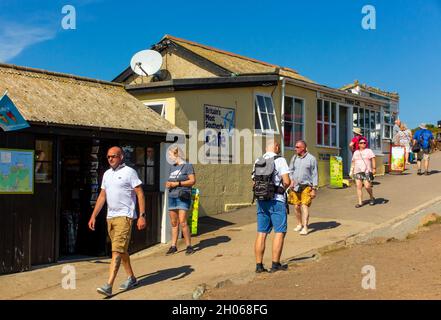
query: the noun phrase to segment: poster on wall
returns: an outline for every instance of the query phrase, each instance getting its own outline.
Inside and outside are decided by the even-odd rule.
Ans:
[[[0,149],[0,194],[34,194],[34,150],[6,149]]]
[[[207,159],[214,160],[224,161],[228,162],[232,159],[233,139],[235,124],[235,109],[221,107],[205,104],[204,107],[204,117],[205,139],[205,155]]]
[[[331,156],[330,159],[330,187],[333,188],[343,188],[343,164],[342,157],[338,156]]]
[[[393,172],[403,172],[405,169],[405,147],[401,146],[399,146],[393,145],[395,146],[391,146],[390,159],[390,171]]]

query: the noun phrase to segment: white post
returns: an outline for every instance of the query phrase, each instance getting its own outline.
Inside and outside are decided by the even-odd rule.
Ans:
[[[168,243],[171,239],[171,229],[170,220],[168,212],[168,189],[165,188],[165,182],[167,181],[168,177],[169,168],[170,166],[166,158],[166,154],[168,147],[172,144],[168,143],[161,143],[160,148],[160,183],[159,187],[163,194],[163,202],[162,200],[163,205],[161,213],[161,224],[160,228],[161,232],[161,240],[160,238],[161,243]]]

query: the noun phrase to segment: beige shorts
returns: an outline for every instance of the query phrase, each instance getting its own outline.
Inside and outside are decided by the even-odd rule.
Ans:
[[[417,158],[418,161],[425,160],[429,160],[430,158],[430,150],[428,149],[421,149],[419,153],[418,151]]]
[[[128,247],[130,242],[132,226],[133,219],[126,217],[114,217],[116,218],[107,219],[107,227],[109,236],[111,240],[112,252],[127,253],[128,251]]]

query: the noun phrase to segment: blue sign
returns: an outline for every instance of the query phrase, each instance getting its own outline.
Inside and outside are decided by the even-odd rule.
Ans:
[[[0,127],[5,131],[11,131],[23,129],[29,127],[28,123],[22,116],[13,102],[6,93],[5,93],[0,100]]]

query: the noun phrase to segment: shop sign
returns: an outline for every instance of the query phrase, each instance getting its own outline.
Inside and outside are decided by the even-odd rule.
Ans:
[[[235,109],[229,108],[225,108],[206,104],[204,105],[205,151],[205,155],[207,159],[215,159],[223,161],[229,161],[232,157],[232,146],[235,124]]]
[[[401,146],[391,146],[390,161],[390,171],[393,172],[403,172],[405,169],[405,147]]]

